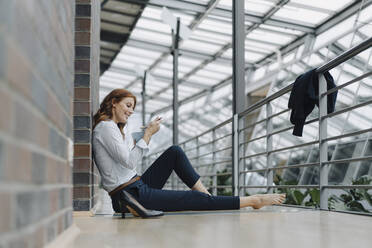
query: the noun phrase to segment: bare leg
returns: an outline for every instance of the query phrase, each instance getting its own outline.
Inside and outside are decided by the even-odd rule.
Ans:
[[[278,204],[280,204],[284,202],[286,195],[287,194],[259,194],[257,195],[250,196],[244,197],[240,197],[240,208],[249,207],[251,207],[255,209],[258,209],[264,206]]]
[[[200,179],[198,179],[198,180],[194,185],[192,188],[192,190],[195,190],[200,192],[205,193],[209,195],[211,195],[202,183]]]

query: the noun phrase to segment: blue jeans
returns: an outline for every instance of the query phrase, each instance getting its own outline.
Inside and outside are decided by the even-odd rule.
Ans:
[[[141,177],[142,178],[123,189],[132,194],[145,208],[156,210],[168,211],[203,210],[217,210],[240,209],[240,199],[236,196],[213,196],[197,191],[189,190],[185,191],[175,190],[163,190],[164,185],[173,171],[177,174],[180,179],[191,189],[200,177],[190,163],[186,155],[179,146],[171,146],[149,167]],[[112,197],[114,209],[117,202],[117,197],[121,194],[116,194],[116,197]]]

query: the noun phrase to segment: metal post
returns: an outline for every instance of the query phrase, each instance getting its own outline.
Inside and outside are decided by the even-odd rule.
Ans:
[[[199,167],[200,165],[200,152],[199,141],[199,137],[197,137],[196,140],[196,163],[198,167],[197,169],[197,173],[200,175],[201,174],[200,169],[201,171],[201,167]],[[202,178],[199,179],[202,180]]]
[[[233,194],[234,196],[238,196],[239,192],[238,191],[238,185],[239,165],[239,156],[238,152],[239,152],[238,125],[238,114],[235,114],[233,117],[233,145],[232,143],[233,149],[233,158],[232,177],[232,188]]]
[[[241,146],[240,144],[244,142],[244,131],[239,131],[244,125],[245,121],[244,120],[245,117],[241,117],[238,121],[239,125],[238,126],[238,162],[239,160],[238,167],[238,190],[239,188],[238,194],[239,196],[244,195],[243,188],[239,186],[243,186],[244,178],[244,174],[240,174],[240,172],[244,169],[245,161],[244,159],[239,159],[244,156],[244,147],[243,143]]]
[[[172,50],[173,56],[173,144],[176,145],[178,144],[178,57],[179,53],[178,49],[179,43],[179,36],[180,22],[180,18],[177,18],[177,29],[175,33],[172,29],[173,45],[173,52]]]
[[[212,131],[212,137],[213,141],[212,146],[213,153],[212,154],[212,163],[213,169],[212,167],[212,172],[214,175],[212,180],[213,189],[212,193],[213,195],[217,195],[217,171],[215,161],[216,163],[216,140],[216,131],[214,128]]]
[[[273,148],[273,138],[271,134],[273,130],[272,118],[268,117],[272,115],[272,109],[271,104],[269,101],[266,105],[266,119],[267,117],[266,124],[266,131],[267,136],[266,141],[267,161],[267,170],[268,168],[267,175],[267,184],[268,188],[267,189],[267,193],[272,193],[274,188],[270,188],[268,187],[273,185],[273,170],[271,169],[273,165],[272,163],[273,161],[273,156],[271,152]]]
[[[177,26],[176,31],[172,30],[172,37],[173,41],[172,45],[173,47],[172,51],[173,57],[173,145],[178,145],[178,60],[179,50],[178,52],[179,44],[179,39],[180,23],[180,19],[178,16],[177,21]],[[174,173],[172,173],[171,180],[171,186],[173,190],[175,186],[175,177]]]
[[[146,112],[145,113],[146,97],[146,82],[147,74],[147,70],[145,70],[144,73],[142,87],[142,125],[145,126],[146,124],[145,116]]]
[[[324,77],[321,73],[318,77],[319,77],[319,160],[320,158],[319,164],[320,168],[319,169],[319,175],[320,181],[319,180],[320,197],[320,209],[324,210],[328,210],[328,198],[326,190],[323,186],[328,185],[328,165],[323,163],[328,161],[328,143],[323,139],[327,138],[327,119],[322,118],[327,114],[327,95],[323,96],[321,95],[327,91],[327,85]]]
[[[146,111],[145,113],[146,97],[146,82],[147,72],[145,69],[144,73],[142,85],[142,126],[144,126],[146,125],[145,121],[145,117]],[[142,169],[141,167],[142,172],[144,171],[144,167],[146,163],[146,159],[144,156],[142,159]]]
[[[232,152],[233,156],[232,177],[232,185],[233,195],[238,196],[238,172],[239,162],[238,149],[239,151],[238,142],[238,114],[244,110],[245,106],[245,79],[244,74],[245,70],[244,47],[245,36],[244,13],[244,1],[238,0],[233,0],[232,12],[233,16],[233,27],[232,25],[233,33],[233,38],[232,42],[233,46],[233,78],[232,82],[233,94],[233,112],[232,135]]]

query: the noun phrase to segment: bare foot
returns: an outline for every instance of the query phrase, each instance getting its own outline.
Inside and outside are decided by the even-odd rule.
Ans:
[[[250,206],[254,208],[254,209],[258,209],[264,206],[278,204],[280,204],[284,202],[286,195],[287,194],[257,194],[259,195],[255,195],[248,197],[250,201]]]

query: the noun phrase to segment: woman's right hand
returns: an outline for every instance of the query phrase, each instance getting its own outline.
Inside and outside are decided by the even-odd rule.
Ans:
[[[149,123],[147,129],[146,127],[145,133],[146,133],[152,136],[154,134],[159,131],[160,127],[160,122],[161,124],[162,118],[160,117],[156,117],[156,119],[155,119]]]

